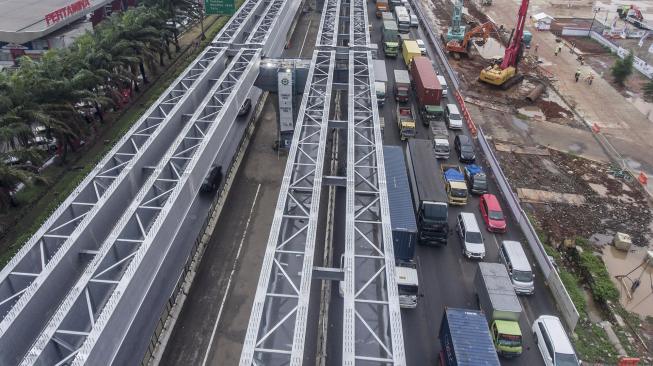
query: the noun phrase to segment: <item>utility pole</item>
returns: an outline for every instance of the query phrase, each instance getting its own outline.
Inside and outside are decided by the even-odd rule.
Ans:
[[[204,27],[204,11],[203,0],[198,0],[198,4],[200,16],[201,35],[200,38],[201,40],[205,40],[206,39]]]
[[[601,9],[600,7],[596,7],[592,9],[594,10],[593,11],[594,15],[589,29],[588,36],[589,37],[591,38],[591,34],[594,22],[598,13],[599,13]]]

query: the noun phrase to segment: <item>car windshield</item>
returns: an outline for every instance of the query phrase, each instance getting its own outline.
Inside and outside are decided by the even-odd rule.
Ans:
[[[467,190],[465,189],[452,189],[451,191],[453,196],[456,197],[467,197]]]
[[[439,204],[424,204],[424,218],[427,220],[442,220],[446,221],[447,213],[447,206]]]
[[[413,285],[398,285],[399,295],[406,295],[408,296],[413,295],[417,295],[418,291],[418,287]]]
[[[521,345],[522,341],[522,337],[519,335],[509,335],[502,334],[499,338],[499,343],[504,346],[511,347],[517,347]]]
[[[456,114],[457,113],[452,113],[449,118],[453,120],[461,120],[460,115]]]
[[[465,240],[467,243],[478,244],[482,244],[483,242],[481,234],[478,232],[467,232],[466,237],[465,235]]]
[[[473,152],[473,150],[472,146],[468,145],[461,145],[461,151],[466,152]]]
[[[556,353],[555,356],[555,362],[556,366],[578,366],[579,364],[578,360],[574,354],[570,354]]]
[[[532,273],[529,271],[521,271],[513,270],[512,275],[512,276],[515,281],[522,282],[530,282],[532,279]]]
[[[489,211],[489,218],[492,220],[503,220],[504,218],[504,217],[501,211]]]

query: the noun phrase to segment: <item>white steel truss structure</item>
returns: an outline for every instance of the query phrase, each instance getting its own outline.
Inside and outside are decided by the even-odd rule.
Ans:
[[[3,338],[12,337],[9,331],[22,311],[28,311],[23,316],[27,319],[37,319],[54,307],[69,289],[83,268],[88,262],[88,258],[76,258],[70,261],[65,259],[70,255],[91,254],[111,230],[107,222],[115,222],[124,210],[125,202],[129,202],[150,173],[146,166],[155,164],[161,156],[146,150],[169,138],[168,133],[181,127],[177,125],[181,119],[182,110],[191,110],[196,106],[191,99],[196,99],[200,89],[208,85],[207,72],[219,72],[224,65],[216,65],[219,61],[224,63],[224,49],[209,47],[171,85],[97,165],[30,239],[0,273],[0,341],[4,342]],[[42,287],[49,291],[47,279],[55,272],[57,273],[56,286],[60,287],[56,296],[46,295],[44,299],[31,301]],[[26,337],[33,330],[23,324],[18,324],[20,335]],[[10,344],[19,340],[11,338]],[[40,328],[47,319],[42,319]]]
[[[367,364],[392,365],[405,365],[405,355],[395,272],[395,267],[385,175],[382,144],[374,82],[371,53],[367,51],[349,51],[349,78],[347,160],[346,221],[344,264],[345,270],[343,324],[343,365]]]
[[[43,364],[66,364],[77,365],[102,363],[112,359],[109,355],[115,355],[136,309],[118,312],[128,306],[120,301],[130,293],[130,286],[148,286],[133,284],[132,278],[139,277],[137,282],[148,283],[156,274],[148,261],[151,257],[164,258],[172,238],[159,237],[162,226],[180,224],[177,215],[193,202],[192,196],[198,191],[197,182],[201,180],[224,140],[238,110],[235,95],[246,95],[258,72],[260,50],[241,50],[213,86],[205,99],[166,152],[145,184],[73,288],[62,303],[23,361],[22,365]],[[111,320],[110,335],[103,334]],[[117,311],[120,319],[111,319]],[[100,351],[104,357],[94,357]],[[146,292],[139,288],[141,297]],[[97,344],[100,339],[108,342]]]
[[[324,3],[324,7],[316,40],[316,48],[325,47],[333,47],[337,46],[338,39],[340,10],[341,6],[341,0],[326,0]]]
[[[245,28],[253,13],[255,13],[258,9],[267,7],[271,0],[266,0],[262,1],[258,0],[246,0],[238,9],[236,13],[234,14],[223,28],[216,36],[211,43],[217,46],[227,46],[236,41],[240,34],[245,31]]]
[[[362,47],[366,48],[369,46],[370,42],[368,19],[367,4],[366,0],[350,0],[350,47],[358,49]]]
[[[245,43],[252,44],[263,45],[270,34],[270,31],[277,20],[280,11],[283,7],[287,0],[272,0],[266,9],[264,16],[260,18],[255,27],[254,30],[250,35]]]
[[[303,359],[314,251],[322,186],[323,169],[331,98],[332,79],[335,62],[335,51],[315,51],[297,121],[264,258],[258,285],[240,360],[240,366],[261,365],[271,366],[280,365],[301,365]]]

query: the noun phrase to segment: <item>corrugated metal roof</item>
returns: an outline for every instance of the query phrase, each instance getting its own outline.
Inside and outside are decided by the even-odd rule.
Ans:
[[[497,354],[491,339],[486,318],[480,311],[474,310],[451,308],[447,308],[446,313],[454,346],[458,366],[500,366]],[[478,336],[485,333],[485,337]]]
[[[402,148],[398,146],[384,146],[384,157],[389,205],[390,209],[391,223],[393,229],[404,229],[416,232],[417,228],[409,183]]]

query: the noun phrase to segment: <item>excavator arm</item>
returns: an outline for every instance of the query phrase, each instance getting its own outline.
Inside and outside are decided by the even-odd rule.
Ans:
[[[446,46],[447,51],[457,53],[467,53],[468,47],[470,42],[472,38],[482,38],[485,42],[489,36],[491,32],[495,30],[494,24],[491,22],[486,22],[472,29],[466,33],[464,39],[460,42],[453,40],[448,42]]]

